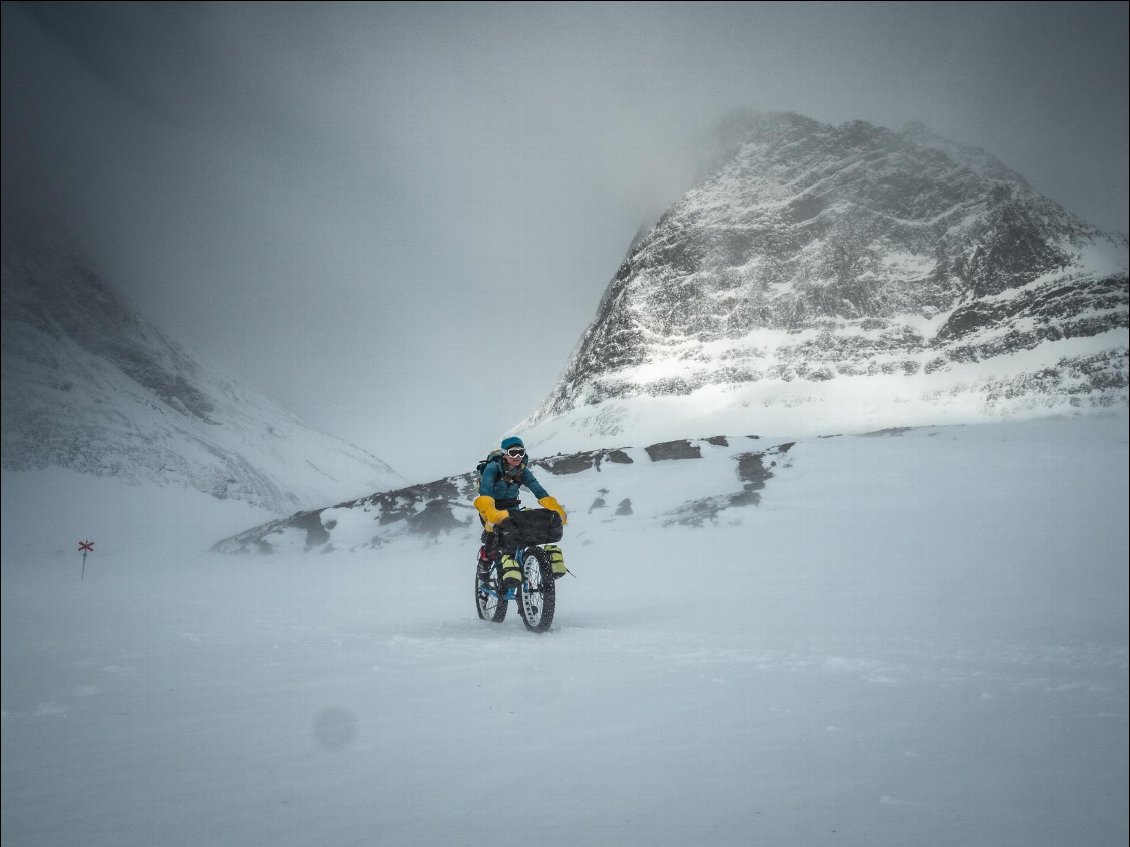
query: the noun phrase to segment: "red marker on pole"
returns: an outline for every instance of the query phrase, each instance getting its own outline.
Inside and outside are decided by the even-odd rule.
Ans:
[[[82,573],[80,581],[84,581],[86,558],[88,554],[93,552],[94,546],[94,541],[80,541],[78,549],[82,552],[83,560]]]

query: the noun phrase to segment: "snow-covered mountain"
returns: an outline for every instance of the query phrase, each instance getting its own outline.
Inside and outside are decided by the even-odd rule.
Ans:
[[[144,321],[65,239],[5,231],[3,239],[3,385],[2,464],[6,473],[56,467],[133,482],[152,481],[186,486],[223,499],[238,500],[281,513],[404,482],[386,463],[361,449],[307,425],[273,401],[232,381],[207,372],[190,354]]]
[[[664,440],[710,431],[809,434],[1074,412],[1127,404],[1128,239],[1090,225],[1032,190],[1024,179],[986,152],[937,137],[917,123],[895,132],[858,121],[835,127],[793,114],[751,114],[726,122],[730,145],[723,163],[668,211],[633,248],[615,275],[560,381],[539,410],[515,430],[544,451],[589,449],[616,440]]]

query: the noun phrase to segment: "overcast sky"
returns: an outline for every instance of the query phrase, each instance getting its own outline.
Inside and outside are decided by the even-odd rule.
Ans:
[[[100,267],[150,321],[227,373],[274,397],[312,424],[364,447],[412,478],[462,471],[549,394],[637,229],[691,187],[712,125],[733,108],[794,111],[831,124],[860,118],[894,129],[919,119],[940,135],[987,149],[1067,209],[1105,228],[1127,232],[1127,3],[852,3],[693,4],[3,3],[3,186],[5,218],[43,209],[60,215],[89,244]]]

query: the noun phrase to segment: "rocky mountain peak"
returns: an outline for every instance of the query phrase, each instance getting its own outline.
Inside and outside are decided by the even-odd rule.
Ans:
[[[964,416],[1109,405],[1126,399],[1127,238],[1102,232],[1033,191],[1022,178],[984,151],[940,139],[918,124],[896,132],[858,120],[835,126],[785,112],[731,115],[721,135],[733,142],[727,158],[668,211],[622,262],[561,381],[525,428],[554,420],[579,439],[555,445],[564,450],[583,446],[585,437],[614,435],[644,413],[627,408],[642,398],[662,399],[669,418],[683,420],[668,401],[685,397],[693,407],[710,394],[709,408],[733,414],[735,429],[774,406],[821,405],[832,394],[871,405],[867,427],[898,423],[902,412],[926,402],[959,408]],[[1049,368],[1059,369],[1056,380],[1032,378]],[[655,430],[644,437],[674,437],[679,432]],[[822,419],[832,427],[840,420],[833,414]]]

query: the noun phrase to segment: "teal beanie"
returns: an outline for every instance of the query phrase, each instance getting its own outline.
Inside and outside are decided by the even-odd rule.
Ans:
[[[501,449],[505,451],[513,447],[520,447],[524,448],[524,443],[519,437],[508,437],[501,442]]]

